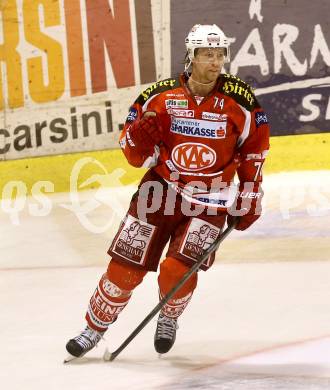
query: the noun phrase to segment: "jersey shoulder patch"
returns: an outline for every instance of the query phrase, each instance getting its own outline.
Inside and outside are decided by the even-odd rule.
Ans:
[[[230,74],[221,74],[220,77],[221,81],[219,91],[220,92],[231,97],[239,104],[249,111],[252,111],[259,106],[258,102],[256,98],[250,85],[246,83],[238,77]]]
[[[179,87],[180,87],[180,83],[179,79],[173,78],[169,78],[164,80],[158,81],[153,84],[152,84],[139,95],[135,102],[136,103],[140,104],[142,106],[145,104],[148,99],[156,94],[158,94],[166,91],[171,89],[175,89]]]

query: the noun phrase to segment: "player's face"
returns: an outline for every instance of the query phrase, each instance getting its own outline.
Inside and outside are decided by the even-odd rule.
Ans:
[[[222,68],[225,61],[225,48],[200,48],[195,55],[193,62],[193,75],[198,77],[201,82],[210,82],[216,80],[220,73]]]

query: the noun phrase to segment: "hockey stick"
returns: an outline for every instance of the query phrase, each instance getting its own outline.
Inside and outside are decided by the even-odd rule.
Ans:
[[[235,219],[233,223],[225,229],[225,230],[210,246],[196,263],[187,271],[179,282],[165,295],[148,315],[144,319],[128,337],[115,351],[111,353],[107,348],[105,352],[103,358],[106,361],[113,361],[120,353],[125,348],[163,307],[191,276],[195,272],[199,269],[202,264],[209,256],[213,252],[217,250],[219,246],[222,242],[229,234],[235,227],[237,223],[237,219]]]

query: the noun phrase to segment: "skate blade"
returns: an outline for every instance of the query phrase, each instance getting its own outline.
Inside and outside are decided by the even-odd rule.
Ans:
[[[107,362],[112,361],[112,354],[107,347],[106,349],[103,356],[103,360]]]
[[[68,354],[68,356],[64,359],[63,363],[65,364],[70,362],[76,359],[78,359],[78,358],[72,355]]]

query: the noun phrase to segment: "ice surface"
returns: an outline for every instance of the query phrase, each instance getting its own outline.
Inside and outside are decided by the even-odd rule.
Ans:
[[[76,214],[59,205],[70,202],[67,194],[51,196],[53,207],[46,217],[33,217],[27,207],[36,200],[27,198],[26,208],[18,214],[19,222],[16,226],[8,214],[0,210],[0,328],[1,332],[0,377],[1,388],[13,390],[53,390],[153,389],[168,390],[173,389],[270,390],[275,389],[292,390],[321,390],[330,388],[330,174],[329,172],[309,173],[271,177],[266,182],[266,214],[250,231],[242,233],[236,232],[226,240],[218,255],[218,261],[210,271],[199,273],[199,285],[190,304],[180,320],[177,341],[171,352],[159,359],[153,348],[153,337],[156,321],[152,321],[112,363],[101,360],[105,347],[114,350],[152,309],[158,301],[156,273],[147,275],[143,284],[137,288],[129,305],[106,335],[106,340],[82,359],[64,366],[65,342],[82,330],[88,300],[107,264],[106,250],[117,227],[121,212],[127,205],[134,188],[108,190],[98,194],[97,198],[118,196],[123,208],[118,208],[114,218],[111,214],[112,210],[106,202],[88,214],[88,220],[99,227],[112,220],[112,226],[98,234],[88,231]],[[284,206],[279,189],[284,185],[291,190],[290,207]],[[95,191],[78,194],[83,205],[95,196]],[[300,183],[304,180],[304,197],[292,192],[295,183]],[[320,189],[314,194],[316,185]]]

